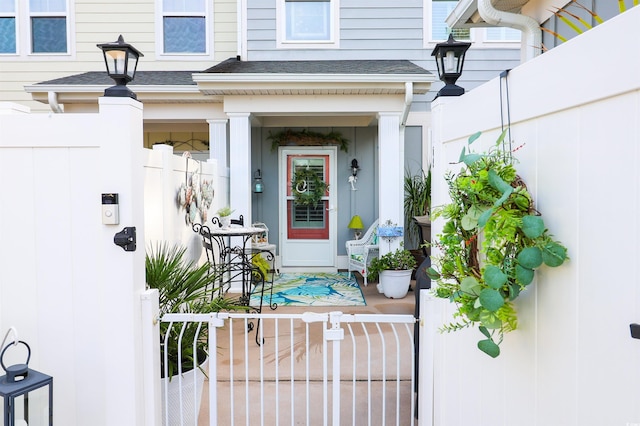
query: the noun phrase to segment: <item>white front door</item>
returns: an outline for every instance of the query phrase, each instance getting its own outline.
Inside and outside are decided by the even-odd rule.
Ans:
[[[280,243],[281,267],[307,271],[320,270],[335,270],[337,257],[336,234],[337,211],[336,206],[336,181],[336,147],[281,147],[279,151],[279,169]],[[323,193],[317,203],[305,203],[296,197],[297,194],[307,197],[316,190],[318,181],[316,179],[326,182],[330,187]],[[292,184],[297,177],[297,185]],[[307,179],[300,178],[306,175]]]

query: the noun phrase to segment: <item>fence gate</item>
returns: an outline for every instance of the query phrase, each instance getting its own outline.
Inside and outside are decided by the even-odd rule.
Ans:
[[[208,360],[204,368],[208,377],[201,376],[202,396],[197,393],[198,369],[162,383],[163,400],[171,401],[173,392],[175,401],[163,404],[163,424],[236,425],[414,425],[415,397],[414,317],[410,315],[350,314],[332,312],[327,313],[281,314],[246,314],[224,313],[206,315],[168,314],[163,317],[164,328],[170,328],[166,342],[161,342],[164,369],[168,363],[165,347],[186,337],[188,324],[200,326],[200,342],[208,330]],[[173,391],[169,388],[181,384],[182,390]]]

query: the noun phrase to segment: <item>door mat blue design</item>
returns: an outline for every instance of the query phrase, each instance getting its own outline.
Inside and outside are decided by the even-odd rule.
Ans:
[[[280,306],[367,306],[363,294],[353,275],[350,279],[347,272],[342,273],[309,273],[305,274],[283,273],[275,276],[272,302]],[[251,306],[258,306],[260,298],[260,287],[258,286],[251,297]],[[267,286],[263,298],[263,305],[268,306],[270,299],[270,292]]]

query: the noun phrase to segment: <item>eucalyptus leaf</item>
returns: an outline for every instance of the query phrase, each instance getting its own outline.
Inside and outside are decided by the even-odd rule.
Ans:
[[[460,286],[461,290],[465,293],[477,296],[479,295],[481,290],[481,286],[477,280],[474,277],[468,276],[461,281]]]
[[[544,222],[541,217],[532,215],[522,217],[522,229],[524,233],[527,237],[532,239],[540,237],[543,234],[545,229]]]
[[[485,339],[487,340],[482,340],[478,342],[477,346],[480,350],[493,358],[498,357],[500,353],[500,349],[498,345],[490,339]]]
[[[515,269],[516,277],[516,281],[525,286],[529,285],[533,280],[534,276],[534,272],[532,269],[523,267],[522,265],[517,265]]]
[[[554,267],[560,266],[566,258],[566,248],[556,243],[552,242],[544,246],[542,253],[542,260],[547,266]]]
[[[469,145],[473,143],[473,142],[479,138],[482,132],[479,131],[471,135],[468,139],[468,143]]]
[[[494,312],[504,305],[504,299],[501,294],[497,290],[493,289],[485,289],[480,292],[479,297],[480,302],[484,308],[489,311]]]
[[[426,271],[427,276],[431,279],[433,280],[437,280],[440,279],[441,275],[435,269],[431,267],[429,267]]]
[[[478,224],[478,222],[477,218],[474,218],[468,214],[464,216],[463,215],[461,222],[463,229],[468,231],[476,228]]]
[[[466,155],[466,147],[463,147],[459,157],[459,162],[463,162],[464,158]]]
[[[499,329],[503,326],[502,322],[494,312],[491,312],[485,309],[480,312],[479,319],[480,323],[488,329]]]
[[[491,336],[488,330],[485,326],[479,326],[479,330],[483,335],[489,339],[491,339]]]
[[[467,166],[471,166],[472,165],[477,161],[482,158],[481,154],[470,153],[470,154],[465,155],[463,159],[462,160]]]
[[[493,208],[489,208],[482,213],[478,219],[478,227],[482,228],[483,227],[485,226],[492,214],[493,214],[494,210]]]
[[[520,292],[520,287],[515,283],[510,283],[508,287],[509,289],[509,300],[513,301],[514,300],[519,296]]]
[[[484,212],[484,210],[478,206],[474,204],[468,210],[466,214],[467,215],[477,220]]]
[[[513,190],[513,188],[499,176],[495,170],[491,169],[488,172],[488,181],[490,185],[500,192],[504,193],[510,189]]]
[[[498,267],[494,265],[488,265],[485,269],[483,275],[486,284],[491,287],[495,289],[501,288],[503,284],[507,281],[507,275]]]
[[[514,188],[509,186],[509,188],[503,193],[501,197],[494,202],[494,207],[498,207],[507,201],[507,200],[514,190]]]
[[[537,247],[527,247],[520,252],[517,257],[518,262],[522,267],[530,269],[534,269],[538,267],[542,264],[543,260],[542,255],[542,251]]]

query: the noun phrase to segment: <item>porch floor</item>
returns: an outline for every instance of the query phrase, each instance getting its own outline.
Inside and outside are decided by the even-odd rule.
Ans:
[[[346,314],[404,314],[413,315],[415,311],[415,280],[411,282],[412,291],[408,292],[406,297],[399,299],[390,299],[378,292],[376,283],[371,283],[365,288],[362,277],[358,274],[353,274],[361,288],[367,304],[366,306],[353,306],[337,307],[333,306],[321,307],[302,307],[280,306],[273,312],[266,306],[263,312],[282,313],[327,312],[340,311]],[[208,388],[208,382],[205,382],[198,425],[209,425]],[[219,407],[229,406],[229,392],[221,391]],[[367,403],[361,404],[357,403],[358,407],[362,407],[362,412],[357,412],[357,419],[367,419]],[[320,377],[322,370],[321,363],[311,365],[318,370],[316,374]],[[220,359],[219,364],[228,364],[229,360]],[[402,398],[407,401],[414,396],[406,395]],[[351,419],[344,419],[344,424],[351,424]],[[220,418],[219,424],[224,424],[224,419]],[[391,424],[395,424],[395,419],[389,419]],[[374,413],[380,421],[380,413]],[[274,402],[265,401],[267,406]],[[223,352],[219,352],[219,356],[225,356]],[[408,406],[406,412],[410,412]]]

